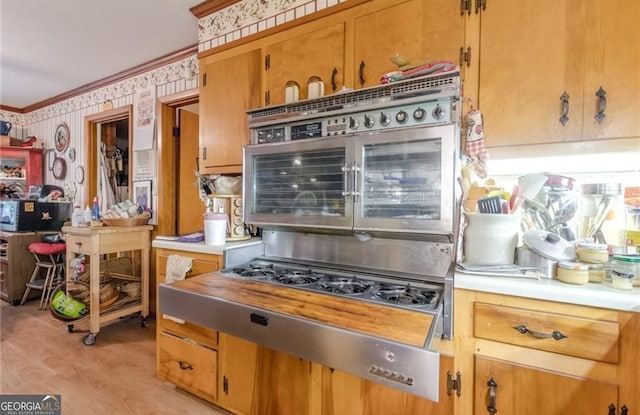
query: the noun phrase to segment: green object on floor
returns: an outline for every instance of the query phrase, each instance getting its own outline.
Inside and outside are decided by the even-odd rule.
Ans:
[[[51,305],[54,310],[64,316],[71,318],[78,318],[88,313],[87,308],[85,304],[70,297],[60,290],[54,296],[51,302]]]

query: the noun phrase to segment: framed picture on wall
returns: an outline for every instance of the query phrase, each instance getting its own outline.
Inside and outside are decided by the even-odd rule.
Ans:
[[[152,208],[152,195],[151,190],[152,180],[144,180],[142,181],[133,181],[133,201],[138,207],[139,214],[143,211],[148,212],[152,216],[153,209]]]

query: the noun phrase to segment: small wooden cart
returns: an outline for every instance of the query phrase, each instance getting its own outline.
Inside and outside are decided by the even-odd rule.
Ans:
[[[100,265],[102,255],[132,251],[140,251],[140,268],[141,296],[140,301],[126,304],[120,307],[110,309],[101,313],[99,307],[90,307],[89,315],[85,318],[89,319],[89,333],[83,339],[84,344],[88,346],[94,344],[101,326],[117,320],[125,316],[140,312],[142,325],[146,327],[146,319],[149,314],[149,271],[150,249],[150,233],[153,227],[149,225],[122,227],[111,226],[95,227],[63,227],[62,231],[66,234],[66,242],[67,252],[66,259],[67,281],[74,277],[71,262],[76,256],[84,254],[90,258],[90,281],[89,286],[90,304],[100,304]],[[73,325],[69,324],[68,329],[73,332]]]

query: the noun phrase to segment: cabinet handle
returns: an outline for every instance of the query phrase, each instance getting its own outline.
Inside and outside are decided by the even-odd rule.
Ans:
[[[333,92],[337,91],[336,76],[338,72],[337,68],[334,67],[334,68],[331,74],[331,84]]]
[[[601,123],[606,117],[605,113],[606,107],[606,91],[601,87],[599,87],[599,88],[595,95],[598,99],[598,111],[594,117],[598,123]]]
[[[359,82],[361,86],[363,86],[365,82],[364,76],[364,72],[365,64],[362,60],[359,66]]]
[[[498,411],[496,407],[496,394],[497,396],[496,390],[498,386],[492,376],[487,383],[489,387],[489,400],[487,408],[488,413],[492,415],[496,414]]]
[[[626,405],[623,405],[622,409],[621,407],[621,411],[620,415],[628,415],[628,409]]]
[[[182,361],[178,361],[180,369],[185,370],[191,370],[193,369],[192,365],[185,363]]]
[[[569,118],[568,119],[569,107],[569,96],[566,91],[564,91],[560,98],[562,103],[562,115],[559,120],[560,122],[563,126],[568,122]]]
[[[486,0],[476,0],[476,2],[475,13],[478,14],[481,8],[483,11],[486,10]]]
[[[616,408],[614,404],[613,403],[609,405],[608,411],[608,415],[616,415]]]
[[[551,333],[546,333],[529,329],[526,325],[522,324],[520,325],[512,327],[522,334],[528,334],[532,336],[537,338],[542,339],[552,338],[556,340],[561,340],[568,337],[559,331],[555,330]]]
[[[81,248],[83,244],[81,243],[83,242],[77,242],[75,243],[79,250]]]
[[[353,173],[353,193],[352,191],[354,203],[358,201],[358,196],[360,195],[358,183],[358,178],[360,170],[360,167],[358,163],[354,161],[352,169]]]
[[[349,181],[349,173],[351,172],[351,168],[345,163],[341,169],[343,173],[343,180],[345,188],[342,192],[342,195],[344,199],[345,203],[346,203],[348,197],[352,195],[352,193],[349,189],[351,188]]]

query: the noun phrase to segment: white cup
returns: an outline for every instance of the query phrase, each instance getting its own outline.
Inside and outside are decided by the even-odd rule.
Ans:
[[[299,86],[295,83],[288,83],[285,88],[285,103],[290,103],[298,101],[299,97]]]
[[[308,83],[308,98],[310,99],[322,97],[324,94],[324,85],[322,81],[314,81],[316,82],[312,82]]]
[[[227,221],[228,218],[226,214],[222,213],[209,213],[205,215],[204,225],[205,243],[207,245],[224,245],[226,241],[227,231],[228,226]]]

